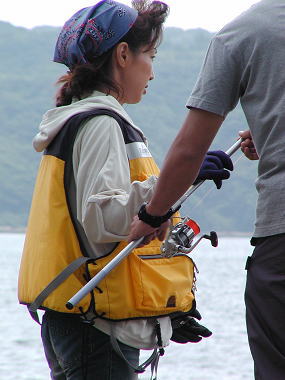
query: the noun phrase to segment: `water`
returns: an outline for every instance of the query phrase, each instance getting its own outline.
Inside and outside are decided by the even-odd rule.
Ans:
[[[245,324],[243,295],[245,283],[245,273],[244,268],[246,257],[252,252],[247,238],[220,238],[219,248],[212,248],[207,240],[192,253],[200,272],[198,276],[197,306],[203,317],[203,323],[213,331],[213,336],[197,344],[180,345],[173,343],[167,348],[165,356],[161,358],[159,369],[159,380],[248,380],[253,379],[253,368],[252,361],[248,347]],[[0,298],[1,302],[0,311],[1,338],[0,343],[0,379],[11,380],[49,380],[49,371],[45,360],[40,338],[40,327],[30,318],[25,307],[18,304],[17,295],[17,277],[21,251],[24,238],[24,234],[0,234],[0,259],[1,277]],[[149,372],[141,376],[139,380],[149,380]],[[144,352],[142,359],[150,353]]]

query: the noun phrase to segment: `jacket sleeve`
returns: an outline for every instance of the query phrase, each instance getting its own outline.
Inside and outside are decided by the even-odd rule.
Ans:
[[[125,239],[128,234],[131,222],[143,202],[149,200],[152,196],[157,177],[153,176],[143,182],[136,181],[131,183],[130,179],[129,164],[124,141],[119,124],[112,118],[104,115],[88,121],[77,137],[74,147],[73,156],[73,162],[77,193],[77,217],[83,226],[89,241],[96,244],[117,242]]]

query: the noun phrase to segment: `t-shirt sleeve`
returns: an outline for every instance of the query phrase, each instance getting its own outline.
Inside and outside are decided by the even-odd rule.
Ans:
[[[233,50],[229,48],[228,44],[224,44],[218,37],[214,37],[210,44],[195,86],[186,104],[187,108],[196,108],[211,112],[219,115],[225,117],[230,111],[234,109],[238,102],[241,94],[241,78],[239,58],[236,55]]]

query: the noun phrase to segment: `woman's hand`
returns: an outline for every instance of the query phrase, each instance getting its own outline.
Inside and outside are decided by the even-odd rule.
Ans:
[[[256,151],[254,143],[252,139],[251,132],[248,130],[244,131],[240,131],[239,133],[239,136],[243,138],[244,140],[241,144],[241,149],[245,156],[250,160],[258,160],[259,158],[257,151]]]

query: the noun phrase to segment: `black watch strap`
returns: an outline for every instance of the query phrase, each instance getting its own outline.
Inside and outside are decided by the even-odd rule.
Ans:
[[[171,208],[165,215],[159,216],[154,216],[150,214],[147,213],[146,208],[147,203],[143,203],[138,213],[138,218],[147,224],[154,228],[158,228],[174,214],[174,212]]]

